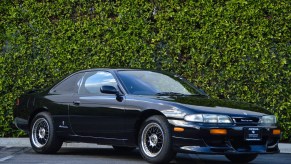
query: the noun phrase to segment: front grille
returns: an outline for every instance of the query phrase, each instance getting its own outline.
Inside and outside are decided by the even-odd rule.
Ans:
[[[260,119],[256,117],[236,117],[232,118],[235,124],[236,123],[237,125],[246,126],[254,126],[258,125]]]

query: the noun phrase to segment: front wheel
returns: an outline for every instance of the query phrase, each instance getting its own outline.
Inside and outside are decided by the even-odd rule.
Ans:
[[[231,162],[236,163],[247,163],[252,161],[259,155],[257,154],[227,154],[225,155]]]
[[[138,137],[139,149],[141,154],[144,159],[151,163],[167,163],[172,160],[175,156],[176,154],[172,147],[171,132],[170,126],[166,118],[162,116],[157,115],[155,116],[150,117],[142,124]]]
[[[54,130],[52,119],[50,114],[46,112],[43,112],[39,113],[33,118],[30,129],[30,135],[29,133],[31,145],[34,151],[38,153],[54,153],[58,151],[61,147],[62,145],[62,141],[57,137],[55,133],[55,128]]]

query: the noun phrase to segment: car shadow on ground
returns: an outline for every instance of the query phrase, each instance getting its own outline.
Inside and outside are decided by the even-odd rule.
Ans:
[[[125,152],[127,151],[117,151],[112,148],[63,148],[55,155],[60,156],[68,156],[75,155],[73,156],[91,157],[102,158],[106,159],[107,158],[111,160],[115,160],[113,159],[124,161],[128,160],[131,161],[135,161],[138,163],[147,163],[141,156],[138,149],[137,149],[133,151]],[[201,164],[210,164],[214,163],[218,164],[231,163],[226,159],[223,157],[225,156],[217,156],[203,157],[203,155],[187,154],[178,153],[176,157],[169,163],[174,164],[196,164],[194,163]]]

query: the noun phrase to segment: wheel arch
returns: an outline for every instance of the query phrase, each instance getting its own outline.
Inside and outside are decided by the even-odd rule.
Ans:
[[[39,113],[44,112],[48,112],[48,109],[47,109],[43,107],[42,108],[38,108],[33,111],[30,115],[28,123],[29,128],[30,130],[31,123],[34,117]]]
[[[143,122],[150,117],[156,115],[160,115],[166,117],[161,111],[154,109],[149,109],[142,111],[140,115],[138,120],[136,121],[135,126],[135,143],[138,144],[138,135],[140,128],[141,127]]]

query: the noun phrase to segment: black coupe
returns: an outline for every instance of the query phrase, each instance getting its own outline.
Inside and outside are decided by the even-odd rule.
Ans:
[[[180,76],[154,71],[130,69],[91,69],[77,72],[67,77],[57,84],[50,88],[42,91],[32,91],[23,95],[17,100],[14,112],[14,121],[17,127],[27,132],[33,149],[39,153],[55,153],[60,149],[64,141],[77,142],[85,142],[112,145],[114,149],[130,151],[138,147],[143,158],[152,163],[166,163],[173,159],[177,152],[190,153],[219,154],[225,155],[230,160],[234,162],[248,162],[254,160],[258,154],[273,153],[279,153],[278,142],[282,131],[276,126],[276,117],[263,108],[246,103],[215,99],[211,98],[202,91]]]

